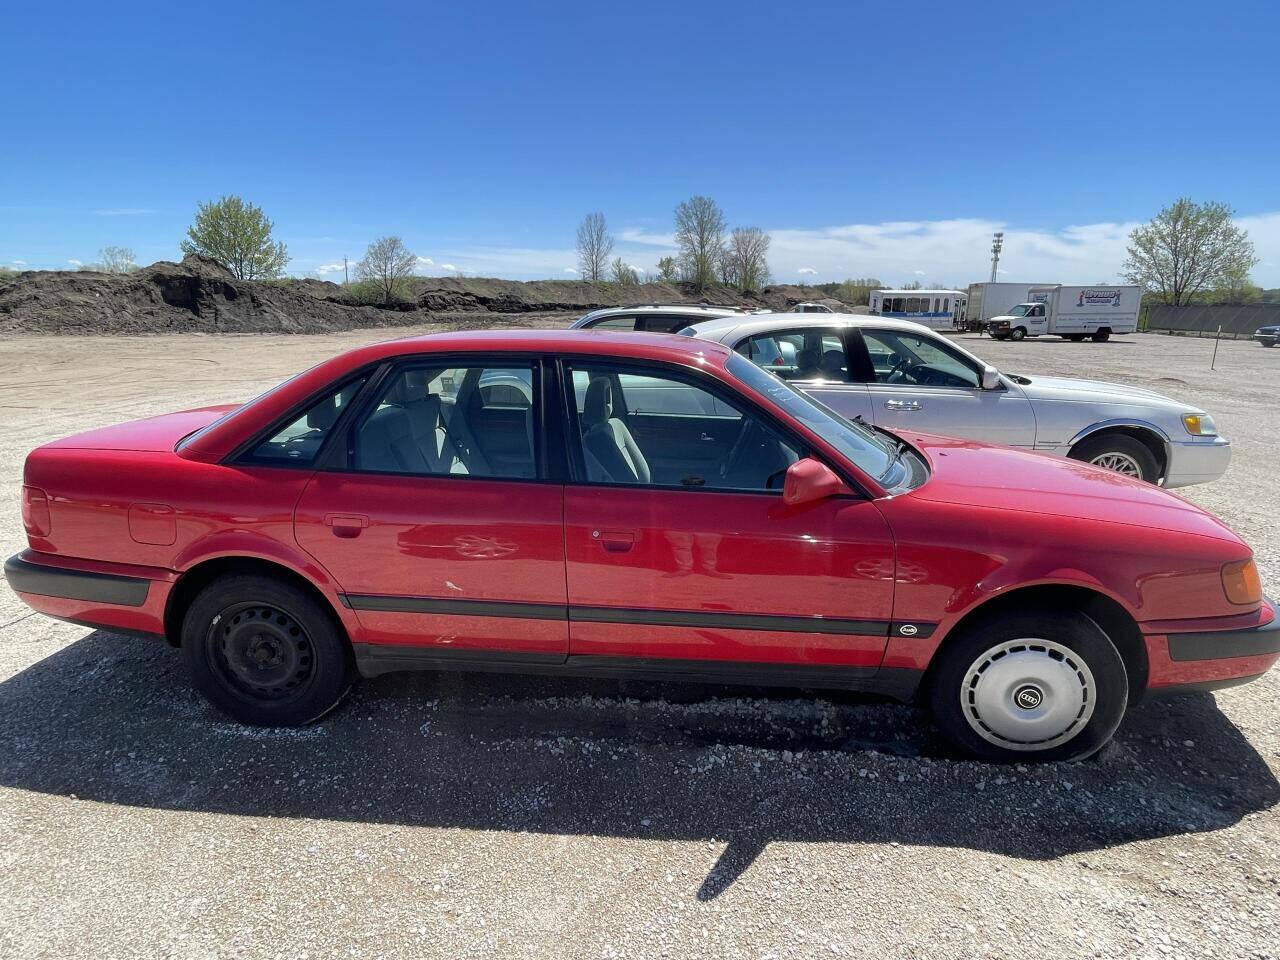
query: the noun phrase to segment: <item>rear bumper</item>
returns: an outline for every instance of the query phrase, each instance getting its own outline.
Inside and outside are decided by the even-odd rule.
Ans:
[[[1231,458],[1231,442],[1224,437],[1211,437],[1172,441],[1168,444],[1169,463],[1164,486],[1170,488],[1208,482],[1218,479],[1225,473]]]
[[[1220,618],[1215,621],[1184,621],[1179,624],[1161,624],[1161,632],[1145,635],[1148,656],[1148,690],[1153,693],[1192,688],[1212,689],[1249,681],[1263,674],[1280,659],[1280,618],[1272,601],[1264,600],[1259,612],[1238,618]],[[1238,626],[1222,621],[1242,621]]]
[[[28,550],[7,560],[4,565],[5,579],[22,600],[34,610],[56,618],[84,625],[132,633],[164,635],[164,608],[177,574],[167,570],[61,557]]]

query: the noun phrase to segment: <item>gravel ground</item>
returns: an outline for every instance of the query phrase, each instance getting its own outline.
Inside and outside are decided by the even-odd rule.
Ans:
[[[999,768],[952,760],[916,710],[864,699],[731,689],[470,675],[387,676],[364,684],[340,710],[316,727],[272,733],[225,722],[189,690],[173,650],[34,616],[0,587],[0,957],[482,957],[1140,956],[1274,957],[1280,954],[1280,674],[1225,692],[1154,701],[1131,712],[1113,745],[1093,762],[1044,768]],[[23,546],[17,507],[22,458],[31,446],[73,431],[183,406],[243,399],[337,350],[383,337],[366,331],[315,337],[14,338],[0,344],[0,548],[10,554]],[[1269,593],[1280,589],[1279,483],[1273,478],[1280,352],[1228,341],[1209,371],[1210,341],[1137,336],[1102,345],[965,339],[968,347],[1012,372],[1090,375],[1145,384],[1207,407],[1236,445],[1225,479],[1184,493],[1225,518],[1254,545]]]

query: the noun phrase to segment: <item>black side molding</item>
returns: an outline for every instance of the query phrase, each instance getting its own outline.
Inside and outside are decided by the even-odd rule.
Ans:
[[[1280,615],[1267,624],[1241,630],[1203,632],[1167,635],[1170,659],[1174,661],[1195,661],[1225,659],[1280,653]]]
[[[149,592],[150,583],[148,579],[72,570],[29,562],[17,555],[6,560],[4,567],[5,578],[15,591],[44,596],[103,603],[121,606],[138,607],[145,603]]]

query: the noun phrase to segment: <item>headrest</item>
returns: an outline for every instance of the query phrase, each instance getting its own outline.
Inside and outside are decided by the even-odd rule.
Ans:
[[[386,398],[388,402],[403,406],[415,401],[420,400],[425,396],[428,379],[428,370],[409,370],[398,375],[388,392]]]
[[[830,373],[839,373],[844,365],[844,355],[843,351],[836,349],[830,349],[823,352],[820,365],[823,372]]]
[[[797,366],[801,369],[808,369],[818,366],[819,355],[817,350],[807,349],[802,349],[797,352]]]
[[[596,377],[589,382],[585,396],[583,417],[584,425],[588,427],[603,423],[612,416],[611,381],[605,377]]]
[[[313,406],[308,412],[306,417],[308,427],[318,430],[326,430],[333,425],[338,416],[338,409],[334,401],[334,397],[329,397]]]

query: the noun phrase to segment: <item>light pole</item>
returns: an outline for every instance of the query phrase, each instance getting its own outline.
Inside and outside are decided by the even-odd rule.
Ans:
[[[992,256],[992,261],[990,281],[994,283],[997,277],[997,269],[1004,236],[1003,232],[994,232],[991,250]]]

